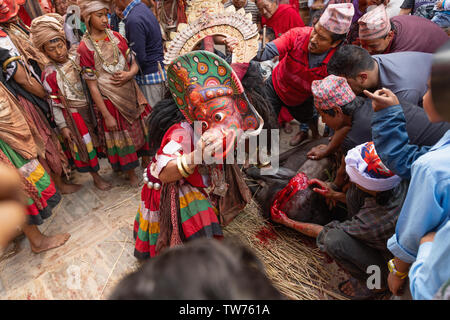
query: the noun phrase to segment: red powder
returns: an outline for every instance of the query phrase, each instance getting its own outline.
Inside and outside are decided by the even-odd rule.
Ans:
[[[264,227],[259,230],[256,234],[255,237],[260,240],[261,243],[265,245],[266,243],[267,245],[270,240],[274,240],[277,238],[276,234],[275,234],[272,226],[270,225],[266,226],[268,227]]]

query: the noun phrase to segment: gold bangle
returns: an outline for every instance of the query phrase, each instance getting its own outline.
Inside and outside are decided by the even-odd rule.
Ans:
[[[13,62],[21,59],[21,56],[13,56],[15,57],[11,57],[4,61],[3,66],[2,64],[3,70],[3,71],[7,71],[6,70],[9,64]]]
[[[391,274],[392,272],[393,274],[401,279],[405,279],[408,276],[408,272],[401,272],[396,269],[393,259],[391,259],[388,263],[388,268]]]
[[[190,175],[188,174],[187,174],[182,166],[181,162],[181,158],[179,155],[176,160],[177,162],[177,167],[180,174],[185,178],[186,178]]]
[[[189,170],[189,165],[188,167],[187,161],[185,155],[182,155],[181,158],[181,162],[182,166],[186,173],[190,174],[189,175],[193,174],[195,169],[193,170]]]

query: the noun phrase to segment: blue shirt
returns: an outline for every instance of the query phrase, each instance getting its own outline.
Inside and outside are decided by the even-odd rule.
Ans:
[[[411,175],[411,166],[418,158],[430,150],[431,146],[421,146],[410,144],[410,140],[406,130],[406,122],[401,105],[396,105],[373,113],[371,126],[372,128],[372,139],[376,148],[377,153],[384,165],[396,174],[404,179],[410,179]]]
[[[392,106],[377,112],[373,112],[371,106],[361,106],[359,111],[355,110],[354,114],[363,113],[369,115],[371,122],[367,123],[364,121],[365,117],[354,117],[356,125],[364,127],[371,127],[371,137],[365,137],[369,142],[369,138],[373,141],[378,154],[382,162],[392,171],[404,179],[411,179],[411,167],[415,160],[430,150],[431,146],[438,142],[450,128],[450,123],[446,122],[436,123],[430,123],[424,109],[405,103],[401,105]],[[354,136],[359,139],[364,138],[364,134],[360,131]]]
[[[400,101],[406,101],[416,105],[419,105],[427,90],[427,82],[431,69],[433,55],[428,53],[416,52],[396,52],[396,53],[377,55],[373,56],[379,67],[379,78],[380,86],[390,89],[397,96]]]
[[[158,63],[161,63],[161,67],[163,67],[162,62],[164,58],[161,32],[159,24],[155,16],[149,8],[138,0],[134,0],[127,6],[123,12],[126,32],[126,37],[129,43],[130,48],[135,52],[140,71],[136,78],[145,78],[146,75],[157,73],[159,72]],[[162,78],[153,76],[149,78],[156,78],[158,79]]]
[[[407,263],[413,263],[417,257],[421,238],[426,234],[432,231],[438,231],[448,223],[450,214],[450,130],[448,130],[438,143],[433,146],[429,151],[420,157],[413,163],[411,171],[411,180],[407,196],[403,205],[396,227],[396,233],[388,240],[387,247],[398,258]]]
[[[432,299],[443,284],[450,279],[450,222],[447,220],[446,224],[437,232],[433,242],[424,242],[419,248],[416,260],[412,265],[409,273],[411,296],[412,294],[413,299]]]

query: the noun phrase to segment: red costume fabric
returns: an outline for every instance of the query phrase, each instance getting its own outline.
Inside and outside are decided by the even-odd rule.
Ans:
[[[293,6],[296,10],[298,12],[299,12],[300,6],[299,0],[289,0],[289,4]]]
[[[18,15],[20,19],[26,26],[30,27],[31,23],[32,20],[27,12],[23,6],[21,6],[18,12]]]
[[[274,30],[275,34],[277,38],[286,32],[293,28],[305,26],[303,21],[299,13],[299,11],[292,6],[288,4],[280,4],[277,10],[270,19],[265,19],[263,16],[261,20],[263,26],[266,25]]]
[[[302,28],[296,28],[292,29],[273,42],[276,46],[281,58],[283,57],[273,71],[272,75],[272,79],[275,91],[281,100],[288,106],[297,106],[302,104],[306,99],[310,97],[312,93],[311,88],[312,81],[316,80],[320,80],[324,78],[328,75],[327,70],[327,64],[336,50],[335,48],[331,49],[320,66],[315,68],[309,69],[308,44],[313,27],[304,27]]]

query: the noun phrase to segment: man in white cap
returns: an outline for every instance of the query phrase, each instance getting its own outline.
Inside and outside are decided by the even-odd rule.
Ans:
[[[433,53],[448,40],[448,36],[438,25],[431,21],[421,17],[410,15],[400,15],[390,19],[384,5],[379,6],[363,15],[358,21],[359,27],[359,35],[361,46],[367,50],[372,54],[384,54],[397,52],[412,51],[428,53]]]
[[[317,123],[317,116],[314,116],[314,109],[311,88],[312,81],[322,79],[327,76],[327,64],[338,47],[346,37],[349,30],[354,12],[353,4],[344,4],[332,4],[328,6],[317,24],[313,27],[300,27],[291,29],[280,37],[266,45],[263,52],[259,53],[258,58],[263,61],[271,59],[276,56],[280,56],[280,62],[274,70],[271,77],[266,81],[265,90],[269,101],[278,115],[282,106],[286,106],[293,117],[302,123],[309,123],[314,136],[318,136]],[[297,145],[308,137],[307,131],[301,131],[291,140],[290,145]]]
[[[333,220],[324,225],[296,221],[292,220],[281,210],[277,210],[277,215],[272,214],[272,219],[305,235],[316,239],[316,243],[319,249],[330,256],[346,271],[352,276],[348,279],[340,283],[338,288],[346,298],[358,300],[376,298],[388,292],[387,278],[389,273],[387,262],[392,256],[389,252],[386,245],[387,241],[395,232],[395,226],[408,189],[408,183],[392,172],[382,163],[376,151],[372,141],[357,146],[350,150],[345,158],[345,168],[351,183],[346,192],[342,191],[342,185],[329,184],[317,179],[308,180],[308,186],[313,187],[313,191],[323,196],[329,205],[333,206],[339,203],[346,203],[348,214],[344,221]],[[374,273],[367,273],[368,266],[378,266],[380,277],[378,283],[368,288],[367,283],[373,284],[369,279]]]

